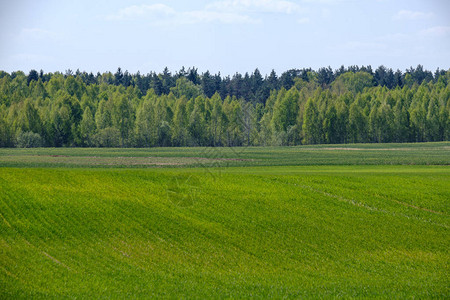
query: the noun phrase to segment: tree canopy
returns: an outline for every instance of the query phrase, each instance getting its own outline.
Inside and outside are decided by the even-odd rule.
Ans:
[[[328,143],[384,142],[415,142],[448,140],[450,136],[450,71],[438,70],[432,74],[420,65],[402,72],[380,66],[374,72],[370,66],[343,67],[334,71],[329,67],[315,71],[311,69],[291,69],[278,76],[275,71],[264,77],[258,69],[251,73],[223,77],[206,71],[200,75],[196,68],[183,69],[173,74],[166,68],[161,73],[133,74],[118,68],[114,75],[110,72],[96,74],[69,70],[64,73],[47,73],[31,70],[28,75],[20,71],[11,73],[0,71],[0,147],[62,146],[133,147],[178,146],[290,145]]]

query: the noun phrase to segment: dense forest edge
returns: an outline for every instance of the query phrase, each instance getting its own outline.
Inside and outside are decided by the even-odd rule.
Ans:
[[[374,72],[370,66],[343,67],[333,71],[330,67],[317,69],[292,69],[277,76],[274,70],[264,78],[257,68],[252,74],[224,76],[207,72],[200,74],[196,68],[183,69],[173,74],[167,68],[161,73],[131,74],[118,68],[117,72],[93,73],[68,70],[64,73],[47,73],[31,70],[27,75],[21,71],[11,73],[0,71],[0,147],[135,147],[176,146],[257,146],[280,145],[445,141],[450,140],[450,70],[427,71],[420,65],[402,72],[380,66]]]

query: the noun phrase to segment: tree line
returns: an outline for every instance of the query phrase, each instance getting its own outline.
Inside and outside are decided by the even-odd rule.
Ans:
[[[433,73],[420,66],[401,72],[380,66],[374,72],[370,66],[341,68],[334,71],[330,68],[289,70],[279,76],[273,71],[264,78],[257,69],[251,74],[229,76],[211,75],[208,71],[200,75],[196,68],[183,69],[172,75],[166,67],[162,73],[130,74],[119,69],[113,74],[109,72],[96,74],[69,70],[64,73],[47,73],[31,70],[28,75],[20,71],[11,73],[0,71],[0,147],[66,146],[89,147],[215,146],[290,145],[328,143],[393,142],[417,142],[450,140],[450,70],[437,70]]]

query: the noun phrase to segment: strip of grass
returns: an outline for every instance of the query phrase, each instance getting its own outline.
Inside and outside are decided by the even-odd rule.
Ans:
[[[450,241],[449,170],[447,166],[267,166],[261,167],[149,169],[114,169],[0,168],[0,298],[106,297],[119,298],[156,296],[161,297],[317,297],[449,298],[450,294],[449,281]],[[297,148],[286,148],[272,150],[287,157]],[[246,155],[253,157],[250,147]]]
[[[249,147],[227,148],[158,148],[136,149],[84,148],[47,148],[25,149],[0,149],[0,167],[72,167],[115,168],[119,167],[134,168],[165,167],[214,167],[245,166],[330,165],[450,165],[450,142],[440,142],[438,143],[391,144],[316,145],[312,146],[282,147]]]

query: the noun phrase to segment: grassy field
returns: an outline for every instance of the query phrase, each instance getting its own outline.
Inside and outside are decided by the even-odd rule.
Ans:
[[[406,144],[224,149],[186,148],[120,149],[0,149],[0,298],[100,298],[185,297],[189,298],[222,297],[313,297],[450,298],[450,167],[450,143]]]
[[[219,167],[242,166],[289,166],[308,165],[312,166],[325,165],[450,165],[450,142],[436,142],[438,143],[404,144],[362,144],[340,145],[323,145],[288,147],[255,147],[211,148],[198,147],[184,148],[140,148],[136,149],[118,148],[45,148],[23,149],[0,149],[0,167],[82,167],[119,168],[178,167]]]

